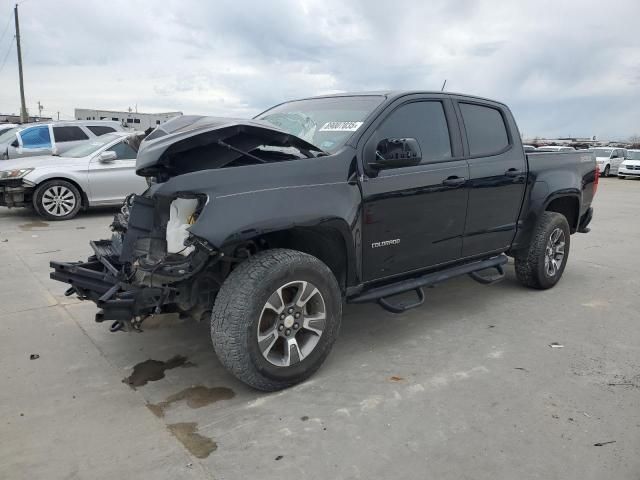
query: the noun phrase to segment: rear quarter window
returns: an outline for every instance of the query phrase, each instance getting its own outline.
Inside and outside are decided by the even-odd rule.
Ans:
[[[468,143],[471,156],[491,155],[499,153],[508,147],[509,143],[509,138],[502,114],[498,109],[492,107],[474,104],[464,103],[459,103],[467,136]]]

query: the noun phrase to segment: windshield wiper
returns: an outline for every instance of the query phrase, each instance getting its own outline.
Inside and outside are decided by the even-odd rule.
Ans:
[[[248,152],[233,146],[221,140],[217,140],[217,144],[228,149],[236,152],[246,156],[255,160],[261,163],[267,163],[267,161],[252,154]]]

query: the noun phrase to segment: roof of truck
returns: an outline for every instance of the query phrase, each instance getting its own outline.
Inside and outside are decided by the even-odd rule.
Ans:
[[[458,96],[478,100],[498,103],[505,105],[504,103],[496,100],[478,96],[447,91],[423,90],[382,90],[378,91],[346,92],[327,94],[290,100],[288,101],[303,100],[318,98],[343,97],[354,96],[386,96],[389,100],[408,95],[421,94],[438,94],[450,96]],[[282,103],[287,103],[287,101]]]

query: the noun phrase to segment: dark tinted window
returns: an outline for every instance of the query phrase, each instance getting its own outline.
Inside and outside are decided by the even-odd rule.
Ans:
[[[112,119],[110,120],[114,121],[118,121],[120,120],[116,117],[112,117]]]
[[[97,136],[100,136],[109,133],[115,132],[115,130],[113,127],[105,126],[87,126],[88,129]]]
[[[128,118],[127,120],[126,118],[126,123],[133,123],[133,119],[132,118]]]
[[[415,138],[419,143],[422,154],[422,163],[435,162],[451,158],[451,147],[449,133],[444,110],[441,102],[433,101],[426,101],[406,104],[393,111],[384,121],[378,130],[378,138],[382,139],[395,138]]]
[[[140,123],[140,119],[134,119],[133,122],[134,123],[138,124]]]
[[[509,144],[507,132],[502,116],[499,110],[490,107],[464,103],[460,103],[460,108],[462,113],[471,155],[487,155],[494,154],[504,149]]]
[[[118,159],[136,159],[137,152],[128,144],[124,142],[120,142],[107,150],[116,152]]]
[[[78,127],[74,126],[54,126],[53,129],[54,137],[56,142],[61,142],[76,141],[87,140],[88,136]]]

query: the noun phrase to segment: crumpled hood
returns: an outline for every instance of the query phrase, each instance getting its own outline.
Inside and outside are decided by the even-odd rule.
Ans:
[[[281,130],[267,122],[255,120],[220,117],[194,116],[182,116],[171,119],[158,127],[141,142],[136,161],[136,173],[145,176],[152,176],[165,169],[172,169],[171,162],[190,161],[180,158],[181,154],[200,148],[219,144],[219,142],[231,143],[236,147],[248,151],[266,142],[270,144],[285,147],[292,147],[305,151],[323,152],[319,148],[298,137]],[[231,155],[241,155],[236,152],[225,150]],[[218,168],[214,161],[210,168]]]

